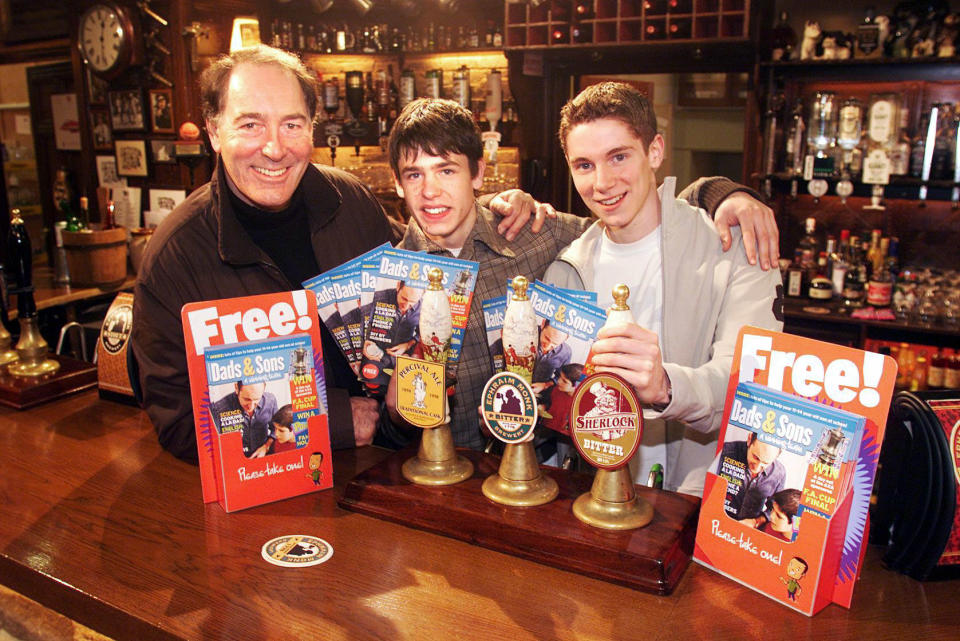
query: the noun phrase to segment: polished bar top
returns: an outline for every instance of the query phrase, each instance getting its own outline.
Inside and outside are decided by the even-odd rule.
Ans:
[[[850,611],[833,605],[811,619],[697,565],[691,564],[672,597],[651,595],[340,509],[335,500],[352,475],[381,459],[385,452],[368,447],[335,455],[336,488],[226,515],[217,504],[202,505],[198,470],[160,450],[147,416],[138,409],[101,400],[92,391],[20,412],[0,408],[0,583],[116,639],[487,639],[509,641],[559,639],[817,639],[954,639],[960,627],[960,582],[921,583],[881,568],[878,550],[871,550]],[[259,552],[265,541],[284,534],[312,534],[330,542],[335,552],[327,563],[307,568],[279,568],[263,561]]]

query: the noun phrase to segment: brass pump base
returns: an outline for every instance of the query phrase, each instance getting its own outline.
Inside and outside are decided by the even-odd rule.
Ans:
[[[21,335],[15,348],[20,360],[8,365],[8,372],[12,375],[22,377],[38,377],[59,371],[60,365],[58,361],[46,358],[48,351],[48,345],[40,333],[36,317],[20,317]]]
[[[598,469],[590,492],[583,494],[575,500],[572,508],[575,516],[581,521],[593,527],[615,530],[624,530],[640,528],[649,524],[653,517],[653,509],[649,502],[637,496],[627,466],[614,470]]]
[[[10,349],[11,341],[12,339],[10,334],[3,325],[4,324],[0,323],[0,367],[19,359],[19,356],[16,351]]]
[[[403,463],[401,470],[404,477],[413,484],[439,486],[456,484],[471,477],[474,471],[473,464],[465,458],[456,454],[449,423],[433,428],[422,430],[422,436],[417,456],[409,459]]]
[[[489,476],[482,485],[482,492],[490,500],[503,505],[525,507],[541,505],[550,502],[558,495],[559,489],[555,480],[542,474],[538,465],[532,440],[521,443],[512,443],[505,446],[503,457],[497,474]]]

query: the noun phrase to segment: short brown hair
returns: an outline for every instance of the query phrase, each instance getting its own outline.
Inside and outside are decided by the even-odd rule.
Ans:
[[[272,64],[291,73],[300,86],[311,122],[316,120],[318,105],[316,84],[314,76],[298,57],[290,53],[265,45],[257,45],[224,55],[202,72],[200,80],[202,117],[204,121],[217,119],[223,110],[229,78],[234,69],[241,64],[263,65]]]
[[[781,511],[788,518],[788,522],[792,523],[794,518],[798,512],[802,496],[802,492],[797,489],[784,489],[772,495],[771,499],[778,505]]]
[[[483,145],[478,127],[471,112],[452,100],[423,98],[413,101],[404,107],[393,125],[388,141],[388,154],[395,177],[399,179],[399,164],[402,156],[419,150],[433,156],[445,157],[451,154],[462,154],[467,156],[471,177],[477,177],[479,160],[483,157]]]
[[[588,87],[566,103],[561,111],[561,119],[558,133],[561,146],[566,154],[566,141],[571,129],[577,125],[604,118],[612,118],[622,121],[643,143],[647,149],[657,134],[657,122],[653,107],[648,98],[633,86],[620,82],[602,82]]]

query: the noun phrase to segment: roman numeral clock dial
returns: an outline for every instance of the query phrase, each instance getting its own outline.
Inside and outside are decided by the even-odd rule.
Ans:
[[[81,16],[78,27],[78,47],[85,62],[93,72],[106,77],[114,77],[131,63],[133,51],[133,24],[126,9],[112,2],[104,2],[92,5]]]

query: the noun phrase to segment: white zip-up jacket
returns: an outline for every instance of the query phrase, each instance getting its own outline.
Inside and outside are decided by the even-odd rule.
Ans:
[[[650,421],[666,421],[667,453],[664,488],[702,496],[705,471],[716,455],[718,434],[737,335],[742,326],[748,325],[778,331],[782,329],[782,284],[778,269],[764,270],[748,263],[739,227],[731,228],[732,248],[723,253],[719,236],[708,213],[674,197],[676,178],[668,177],[660,187],[663,294],[661,350],[663,365],[672,385],[672,401],[660,412],[644,410],[648,430],[653,428]],[[545,274],[544,281],[563,287],[584,290],[593,290],[593,263],[605,228],[599,220],[580,237],[561,252]],[[646,470],[636,470],[632,464],[633,479],[646,481]],[[648,302],[636,299],[631,293],[630,308],[636,310]]]

